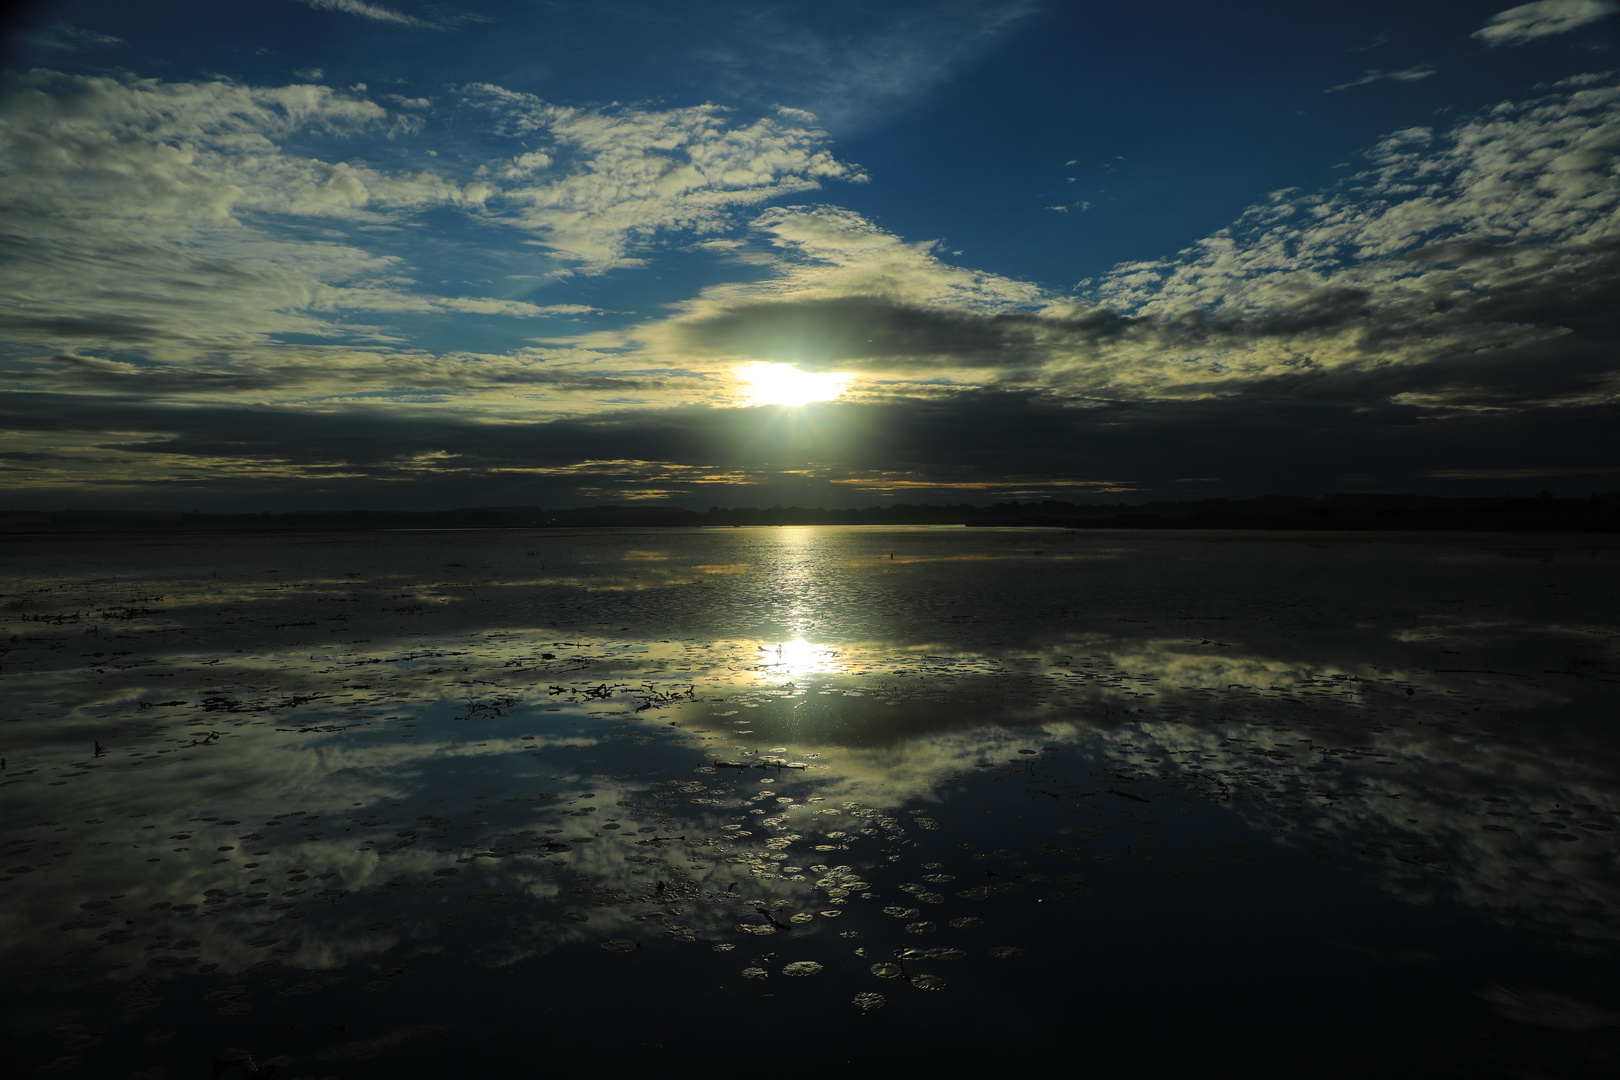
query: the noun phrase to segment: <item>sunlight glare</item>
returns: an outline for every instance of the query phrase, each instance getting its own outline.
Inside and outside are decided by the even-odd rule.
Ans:
[[[814,402],[833,400],[842,395],[853,376],[847,373],[807,373],[787,364],[755,361],[738,368],[737,375],[747,386],[747,399],[750,404],[798,406]]]
[[[808,642],[801,636],[791,640],[779,642],[773,646],[759,646],[761,661],[756,671],[766,681],[781,684],[798,682],[811,675],[823,675],[837,673],[843,667],[838,659],[838,651],[830,646]]]

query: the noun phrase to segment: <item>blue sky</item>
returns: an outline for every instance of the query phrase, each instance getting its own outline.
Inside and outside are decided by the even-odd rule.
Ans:
[[[0,112],[0,474],[5,504],[284,509],[673,500],[690,506],[1053,498],[1118,500],[1348,490],[1600,492],[1620,488],[1615,436],[1620,20],[1609,0],[1429,4],[751,3],[283,0],[236,4],[37,2],[9,28]],[[744,377],[760,362],[837,375],[842,397],[800,406],[778,404]]]

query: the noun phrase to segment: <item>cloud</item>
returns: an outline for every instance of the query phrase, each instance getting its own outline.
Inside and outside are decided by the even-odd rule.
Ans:
[[[1480,992],[1478,996],[1488,1002],[1499,1013],[1519,1022],[1569,1031],[1581,1031],[1620,1024],[1620,1014],[1576,998],[1533,987],[1496,984]]]
[[[1597,21],[1620,9],[1620,5],[1610,0],[1538,0],[1498,12],[1472,36],[1490,46],[1519,45],[1538,38],[1567,32]]]
[[[669,408],[668,389],[648,387],[644,405],[615,404],[633,385],[578,409],[557,396],[597,394],[588,365],[557,372],[456,356],[355,359],[354,384],[420,386],[419,393],[300,401],[290,386],[279,401],[258,401],[229,384],[231,377],[273,385],[278,373],[249,365],[232,373],[83,370],[49,388],[14,381],[0,396],[0,415],[12,446],[83,456],[31,481],[26,490],[164,495],[178,485],[229,503],[248,492],[282,505],[346,505],[377,498],[378,484],[416,505],[554,505],[632,497],[652,486],[692,505],[797,503],[846,506],[901,494],[911,502],[1070,496],[1108,491],[1176,492],[1190,454],[1223,483],[1210,494],[1373,485],[1407,490],[1437,463],[1493,471],[1541,463],[1548,473],[1582,456],[1579,447],[1608,447],[1616,415],[1613,405],[1519,409],[1510,424],[1492,410],[1437,417],[1390,401],[1383,387],[1272,384],[1251,395],[1201,400],[1094,401],[1081,408],[1043,391],[960,388],[938,394],[813,405],[797,410],[716,407],[702,400]],[[312,391],[325,391],[301,365],[286,368]],[[502,389],[522,396],[499,401]]]
[[[1370,148],[1357,174],[1321,192],[1278,191],[1226,228],[1168,257],[1120,265],[1079,296],[951,263],[932,240],[907,240],[838,205],[759,205],[857,172],[791,113],[737,123],[718,108],[572,110],[488,86],[467,91],[450,119],[487,124],[500,153],[428,169],[366,164],[342,147],[412,146],[419,120],[326,88],[136,82],[31,74],[0,107],[0,233],[6,384],[0,420],[15,451],[69,456],[28,464],[30,492],[74,476],[98,490],[270,490],[312,482],[343,500],[384,480],[423,499],[532,504],[542,492],[635,497],[637,470],[670,498],[734,502],[739,484],[761,500],[846,504],[853,497],[1173,489],[1191,453],[1230,490],[1305,489],[1345,476],[1489,483],[1513,470],[1599,476],[1620,395],[1620,190],[1620,93],[1612,78],[1587,78],[1435,128],[1397,130]],[[475,292],[447,296],[419,281],[412,248],[387,246],[430,211],[464,217],[490,237],[530,238],[550,282],[634,264],[666,243],[748,269],[636,324],[547,338],[539,348],[431,348],[406,329],[411,319],[489,318],[554,329],[538,320],[596,315],[595,305]],[[753,359],[860,374],[846,400],[795,412],[742,408],[735,366]]]
[[[633,107],[594,110],[554,105],[533,96],[486,84],[468,87],[464,103],[494,118],[500,131],[545,145],[515,156],[492,173],[511,184],[502,189],[503,220],[535,233],[539,243],[587,274],[640,263],[632,248],[659,233],[678,231],[705,235],[726,228],[736,210],[819,188],[824,180],[862,181],[866,178],[858,168],[839,161],[824,146],[827,137],[792,109],[739,126],[728,125],[724,109],[711,105],[657,111]]]
[[[845,13],[828,19],[790,17],[783,8],[765,9],[753,4],[736,4],[727,9],[696,59],[712,80],[719,77],[726,97],[761,102],[786,102],[802,107],[804,118],[816,117],[835,130],[845,131],[879,125],[907,104],[947,81],[994,47],[1042,9],[1035,0],[928,0],[912,4],[862,6],[857,31]]]
[[[140,399],[155,403],[250,400],[264,406],[302,408],[324,400],[347,406],[368,401],[384,406],[406,394],[416,404],[452,397],[463,408],[485,417],[498,416],[502,402],[531,422],[547,414],[536,402],[523,400],[524,393],[545,393],[552,409],[565,408],[558,395],[595,391],[618,398],[637,390],[661,390],[667,398],[681,379],[667,374],[636,375],[601,371],[591,363],[598,357],[555,350],[524,350],[513,354],[489,355],[465,352],[437,354],[399,348],[365,351],[351,348],[308,346],[245,353],[189,362],[143,363],[65,352],[16,364],[7,379],[15,386],[38,392],[89,394],[111,399]]]
[[[1328,88],[1324,93],[1334,93],[1380,81],[1389,80],[1404,82],[1417,81],[1434,75],[1437,69],[1431,64],[1423,64],[1399,71],[1390,72],[1379,69],[1369,69],[1360,78]]]
[[[1532,468],[1496,469],[1446,469],[1432,470],[1422,475],[1428,477],[1446,479],[1530,479],[1566,476],[1620,476],[1620,464],[1609,466],[1560,468],[1556,466]]]
[[[418,112],[394,113],[363,96],[314,85],[270,87],[95,78],[36,72],[19,77],[0,108],[0,247],[7,255],[0,269],[0,324],[14,343],[39,349],[142,347],[170,356],[294,335],[398,340],[397,330],[351,320],[350,313],[468,315],[527,318],[597,314],[596,306],[481,295],[438,296],[418,282],[410,262],[414,250],[391,232],[426,211],[447,210],[522,235],[552,253],[552,274],[636,265],[639,249],[667,232],[712,233],[731,227],[736,211],[789,192],[813,190],[823,177],[860,177],[820,147],[821,133],[772,117],[733,127],[717,109],[600,111],[556,108],[529,97],[480,88],[479,119],[549,145],[476,166],[382,168],[357,159],[382,144],[394,161],[411,154],[411,138],[426,121]],[[355,161],[298,151],[313,144],[355,148]]]
[[[756,281],[712,287],[664,320],[590,343],[721,364],[763,359],[866,374],[856,394],[935,394],[943,386],[1023,387],[1076,403],[1189,400],[1293,394],[1367,396],[1419,410],[1514,409],[1611,402],[1620,386],[1613,350],[1620,324],[1611,313],[1620,305],[1620,193],[1610,179],[1620,163],[1620,89],[1586,83],[1530,102],[1500,106],[1439,133],[1426,128],[1395,132],[1370,150],[1367,168],[1324,193],[1279,192],[1233,225],[1169,259],[1121,265],[1080,298],[1056,295],[1038,286],[951,266],[926,243],[906,242],[832,206],[772,208],[753,223],[771,251],[770,274]]]
[[[1594,356],[1615,339],[1617,324],[1606,312],[1620,289],[1620,192],[1611,181],[1620,159],[1620,91],[1609,82],[1491,109],[1440,133],[1421,127],[1393,133],[1369,152],[1370,167],[1326,193],[1279,192],[1232,226],[1167,260],[1121,265],[1096,287],[1091,299],[1131,321],[1134,333],[1181,339],[1179,380],[1272,377],[1288,372],[1373,371],[1429,364],[1455,375],[1472,366],[1486,380],[1503,380],[1515,365],[1526,402],[1546,391],[1606,400],[1613,393],[1612,376]],[[1589,373],[1570,382],[1544,377],[1566,362]]]
[[[397,12],[389,8],[359,0],[299,0],[304,4],[318,10],[327,10],[340,12],[390,24],[423,28],[435,28],[433,24],[413,16]]]
[[[34,47],[71,52],[79,52],[88,49],[125,47],[128,43],[123,39],[78,27],[63,21],[59,20],[49,27],[36,32],[30,39]]]

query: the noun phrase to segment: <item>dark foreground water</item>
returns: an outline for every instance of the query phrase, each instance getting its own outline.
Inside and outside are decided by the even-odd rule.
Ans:
[[[937,1067],[1124,1075],[1612,1076],[1619,1062],[1620,545],[1596,538],[1361,538],[864,528],[777,528],[690,531],[454,532],[256,537],[9,538],[1,541],[0,1072],[94,1078],[550,1076],[556,1069],[715,1075],[892,1075]]]

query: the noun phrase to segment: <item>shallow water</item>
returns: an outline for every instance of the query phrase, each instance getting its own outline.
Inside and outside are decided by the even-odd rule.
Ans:
[[[1602,538],[1321,537],[896,528],[5,538],[0,700],[0,987],[7,1066],[74,1077],[191,1077],[246,1058],[284,1078],[532,1074],[554,1066],[744,1068],[798,1076],[840,1067],[975,1066],[1417,1075],[1611,1075],[1620,1046],[1616,921],[1620,545]]]

